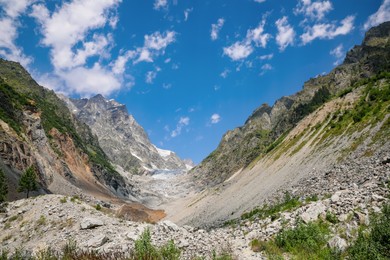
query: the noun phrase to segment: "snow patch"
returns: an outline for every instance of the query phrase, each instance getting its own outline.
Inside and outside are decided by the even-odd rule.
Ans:
[[[164,158],[170,156],[173,152],[169,150],[167,150],[161,149],[155,146],[155,147],[158,152],[160,156]]]

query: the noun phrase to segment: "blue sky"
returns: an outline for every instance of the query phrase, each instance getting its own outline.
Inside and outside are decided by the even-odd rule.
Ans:
[[[46,0],[0,0],[0,57],[21,62],[40,84],[73,97],[88,97],[98,93],[126,104],[129,111],[145,129],[153,143],[162,148],[173,150],[183,158],[192,158],[197,164],[216,148],[222,136],[226,131],[242,125],[253,110],[263,103],[273,104],[281,96],[293,94],[302,88],[304,82],[310,78],[328,72],[343,60],[346,52],[355,45],[360,44],[367,29],[384,21],[390,20],[390,0],[293,0],[230,0],[194,1],[172,0]]]

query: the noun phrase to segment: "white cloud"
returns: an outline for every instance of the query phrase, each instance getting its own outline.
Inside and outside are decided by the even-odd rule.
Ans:
[[[179,122],[177,124],[176,129],[171,132],[171,137],[173,138],[181,134],[182,130],[185,126],[188,126],[190,122],[190,118],[188,117],[180,117]]]
[[[167,31],[163,33],[163,34],[159,32],[154,32],[153,34],[144,36],[144,46],[141,48],[137,48],[138,57],[139,58],[134,61],[135,64],[143,61],[146,62],[153,62],[154,57],[155,57],[164,53],[167,46],[172,43],[175,42],[176,38],[176,32],[172,31]]]
[[[380,24],[381,23],[388,21],[390,21],[390,0],[384,0],[383,2],[376,13],[372,14],[367,20],[364,25],[364,29],[367,30],[372,27]]]
[[[163,86],[161,86],[165,89],[170,89],[172,86],[172,84],[168,83],[163,83]]]
[[[75,92],[84,95],[90,95],[94,94],[99,93],[103,95],[108,95],[114,91],[119,90],[121,86],[121,82],[109,71],[104,68],[101,68],[97,62],[92,68],[77,67],[67,71],[63,71],[58,73],[61,79],[65,80],[66,87],[65,92],[70,93]]]
[[[221,119],[220,115],[215,113],[216,114],[213,114],[210,118],[210,120],[211,124],[215,124],[219,123]]]
[[[264,33],[265,19],[263,19],[261,23],[254,29],[252,29],[248,30],[246,38],[247,43],[248,42],[254,42],[257,48],[258,47],[262,46],[261,47],[265,48],[268,41],[271,37],[271,35],[267,33]]]
[[[32,62],[32,58],[27,56],[23,53],[23,49],[17,46],[15,42],[18,37],[17,29],[21,26],[21,23],[17,20],[19,16],[26,12],[28,6],[32,4],[36,0],[22,0],[18,1],[0,0],[0,6],[4,13],[2,18],[0,20],[0,55],[6,59],[15,61],[20,62],[23,66],[27,66]]]
[[[145,35],[144,38],[144,47],[148,49],[152,49],[158,51],[164,49],[170,44],[175,41],[175,36],[177,34],[173,31],[167,31],[163,34],[159,33],[161,32],[156,32],[150,35]]]
[[[125,72],[125,67],[128,60],[132,59],[135,57],[136,53],[135,51],[128,51],[123,54],[124,55],[119,55],[115,61],[112,65],[112,70],[114,74],[121,75]]]
[[[41,30],[44,37],[42,43],[46,46],[51,47],[51,56],[52,62],[56,69],[68,69],[85,63],[85,59],[77,60],[77,51],[74,47],[79,43],[85,44],[85,40],[91,30],[104,27],[110,21],[110,11],[118,5],[121,0],[104,0],[100,1],[86,0],[74,0],[68,3],[65,3],[50,16],[47,8],[42,5],[35,6],[31,15],[37,19],[41,24]],[[98,54],[93,51],[89,54],[86,54],[86,58]],[[91,43],[93,46],[97,43]]]
[[[231,45],[223,48],[223,53],[229,57],[234,61],[242,60],[248,57],[254,50],[253,44],[256,47],[261,47],[265,48],[269,39],[271,38],[271,35],[267,33],[264,33],[265,19],[264,17],[263,19],[255,29],[249,29],[244,40],[238,41]]]
[[[189,17],[189,15],[193,10],[193,8],[187,8],[184,12],[184,21],[187,21]]]
[[[154,4],[154,8],[155,10],[159,10],[168,8],[168,1],[166,0],[155,0]]]
[[[222,18],[219,18],[216,24],[212,24],[211,27],[211,35],[210,33],[211,38],[213,41],[218,39],[218,36],[219,32],[222,28],[225,22],[226,21]]]
[[[227,78],[227,77],[230,72],[230,70],[229,69],[225,69],[220,75],[222,78]]]
[[[294,40],[296,34],[294,30],[288,22],[288,18],[285,16],[276,21],[275,23],[277,27],[278,31],[278,33],[276,37],[276,41],[279,47],[279,51],[284,51],[287,46],[293,44]]]
[[[157,75],[157,72],[155,71],[148,71],[145,76],[145,82],[149,84],[152,84]]]
[[[332,64],[335,65],[339,65],[342,61],[345,55],[343,44],[339,44],[336,48],[330,51],[330,55],[334,56],[337,60]]]
[[[341,21],[341,25],[337,26],[333,23],[334,24],[324,23],[320,24],[316,24],[312,27],[307,28],[305,33],[300,36],[301,40],[304,45],[318,38],[321,39],[332,39],[340,35],[345,35],[352,31],[354,27],[353,25],[355,17],[353,16],[347,16],[346,18]]]
[[[271,65],[267,63],[265,64],[261,67],[261,69],[260,76],[264,75],[266,72],[273,69],[272,65]]]
[[[319,20],[323,19],[327,13],[333,9],[332,3],[329,1],[317,1],[313,2],[310,0],[300,0],[300,1],[297,6],[294,10],[295,14],[302,14],[312,19]]]
[[[253,0],[258,3],[262,3],[266,1],[267,0]]]
[[[272,53],[270,54],[259,56],[260,61],[261,60],[269,60],[273,58],[274,54]]]
[[[33,3],[37,1],[35,0],[19,0],[15,1],[7,0],[0,0],[0,5],[4,11],[7,16],[14,19],[15,18],[16,18],[25,12],[28,7]]]
[[[246,43],[237,42],[232,45],[228,47],[224,47],[223,50],[224,54],[231,58],[234,61],[236,61],[244,59],[248,57],[254,50],[252,46],[250,44]]]

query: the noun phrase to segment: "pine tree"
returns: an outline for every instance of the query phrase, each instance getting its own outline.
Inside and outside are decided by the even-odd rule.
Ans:
[[[27,199],[29,196],[30,191],[37,191],[38,189],[37,181],[36,178],[36,174],[35,170],[33,166],[30,166],[22,175],[19,181],[19,182],[18,192],[24,192],[24,190],[27,194]]]
[[[0,203],[5,202],[7,198],[8,189],[7,182],[5,175],[2,169],[0,167]]]

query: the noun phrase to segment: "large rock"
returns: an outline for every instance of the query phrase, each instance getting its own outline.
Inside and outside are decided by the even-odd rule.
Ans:
[[[316,202],[318,203],[311,204],[307,210],[302,214],[301,215],[302,220],[306,223],[317,220],[319,215],[325,213],[326,207],[322,202]]]
[[[96,248],[101,246],[105,244],[109,239],[104,234],[100,234],[96,236],[87,241],[86,245],[89,247],[91,247]]]
[[[103,226],[104,224],[102,220],[95,218],[89,217],[85,217],[80,223],[80,227],[82,230],[85,229],[91,229],[96,227]]]
[[[328,241],[328,246],[333,249],[336,249],[340,251],[344,251],[347,247],[348,246],[346,240],[342,238],[337,235],[336,235]]]

